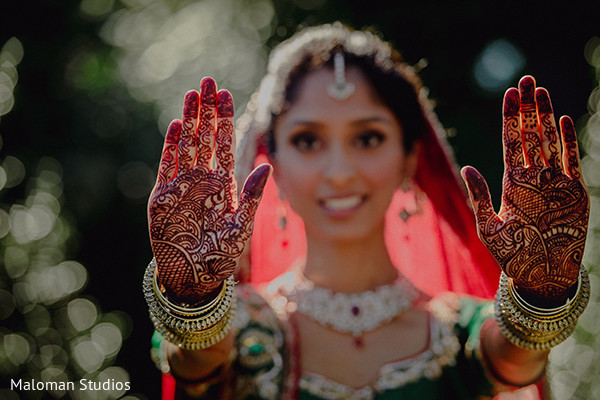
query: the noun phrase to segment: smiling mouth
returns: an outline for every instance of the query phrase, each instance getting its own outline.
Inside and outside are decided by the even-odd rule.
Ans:
[[[353,196],[339,198],[333,198],[322,200],[322,205],[327,209],[335,212],[338,211],[344,211],[351,210],[359,206],[364,200],[362,196],[357,195]]]

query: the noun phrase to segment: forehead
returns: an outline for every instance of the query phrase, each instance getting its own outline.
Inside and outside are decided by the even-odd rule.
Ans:
[[[364,74],[358,67],[351,66],[345,70],[346,80],[354,84],[355,92],[345,100],[338,100],[331,97],[327,92],[328,88],[335,80],[333,70],[327,67],[322,67],[305,75],[298,84],[295,95],[287,111],[278,118],[279,122],[300,119],[308,121],[320,121],[335,122],[341,120],[370,118],[375,116],[394,119],[393,113],[382,101],[372,85]]]

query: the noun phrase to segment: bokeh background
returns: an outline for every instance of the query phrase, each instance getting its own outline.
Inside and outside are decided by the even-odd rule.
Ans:
[[[141,278],[151,255],[147,234],[145,203],[154,180],[166,125],[180,114],[183,94],[208,74],[233,93],[239,113],[263,74],[269,49],[304,25],[336,21],[379,32],[399,49],[409,63],[418,65],[461,165],[474,164],[488,179],[494,198],[499,199],[501,172],[501,105],[503,92],[525,74],[535,75],[539,85],[549,88],[557,115],[568,114],[576,121],[593,208],[585,262],[592,276],[593,299],[574,336],[553,351],[549,377],[555,399],[600,399],[600,309],[598,299],[600,252],[599,188],[600,179],[600,6],[594,1],[567,1],[550,6],[547,2],[506,1],[258,0],[34,0],[19,2],[4,1],[0,6],[0,399],[42,399],[63,398],[98,399],[159,399],[160,377],[149,356],[152,329],[141,293]],[[76,381],[82,378],[116,382],[131,381],[131,388],[67,393],[59,391],[10,392],[10,379]]]

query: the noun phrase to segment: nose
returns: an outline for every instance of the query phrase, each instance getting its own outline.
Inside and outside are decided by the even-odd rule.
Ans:
[[[336,143],[331,145],[326,158],[324,172],[324,177],[333,185],[337,187],[341,187],[345,185],[353,179],[356,173],[355,165],[356,163],[355,155],[340,143]]]

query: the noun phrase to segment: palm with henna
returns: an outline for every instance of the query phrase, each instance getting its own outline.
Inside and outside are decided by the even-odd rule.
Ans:
[[[542,88],[536,88],[534,77],[524,76],[519,83],[519,89],[510,88],[504,96],[503,119],[504,174],[501,206],[498,213],[494,212],[487,183],[478,171],[471,167],[466,167],[460,172],[466,182],[476,217],[479,236],[508,276],[513,279],[520,293],[536,305],[550,307],[562,304],[566,299],[577,282],[585,244],[589,214],[589,195],[583,180],[576,136],[572,120],[567,115],[560,119],[560,138],[558,133],[548,92]]]
[[[189,306],[199,305],[211,298],[213,292],[221,287],[223,281],[234,273],[237,261],[251,235],[255,213],[272,167],[266,164],[257,167],[249,176],[240,195],[239,204],[234,170],[234,156],[235,148],[233,102],[230,92],[223,90],[217,91],[216,84],[212,78],[205,78],[201,81],[200,92],[193,90],[185,94],[182,120],[173,120],[167,131],[158,172],[157,181],[149,199],[148,212],[150,239],[157,266],[158,283],[172,302]]]

